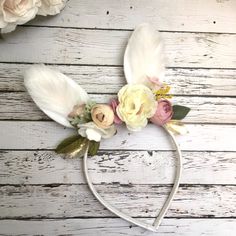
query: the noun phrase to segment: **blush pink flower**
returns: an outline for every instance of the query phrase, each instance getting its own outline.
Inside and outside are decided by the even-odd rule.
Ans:
[[[163,86],[163,83],[159,81],[160,80],[156,77],[147,77],[149,81],[151,84],[152,89],[158,90],[159,89]]]
[[[122,120],[118,117],[116,110],[117,107],[119,102],[118,101],[117,99],[111,99],[109,104],[113,111],[115,116],[114,119],[114,123],[118,125],[121,124],[122,124]]]
[[[150,121],[155,124],[161,126],[165,124],[169,121],[170,121],[173,115],[173,110],[171,102],[167,100],[160,100],[158,103],[156,112],[152,118],[150,118]]]

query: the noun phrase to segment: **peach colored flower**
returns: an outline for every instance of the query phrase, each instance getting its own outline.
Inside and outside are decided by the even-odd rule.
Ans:
[[[173,115],[173,109],[171,104],[170,101],[166,100],[160,100],[158,103],[156,111],[153,117],[151,117],[150,121],[155,124],[161,126],[165,124],[169,121],[170,121]]]
[[[100,128],[101,128],[105,129],[110,127],[113,124],[114,120],[114,113],[112,109],[109,105],[103,104],[99,104],[92,107],[91,114],[93,122]]]

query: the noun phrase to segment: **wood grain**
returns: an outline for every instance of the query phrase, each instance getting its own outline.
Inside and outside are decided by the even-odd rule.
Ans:
[[[71,129],[67,129],[53,122],[48,121],[40,122],[30,121],[32,122],[12,121],[0,121],[0,137],[3,137],[0,144],[0,149],[18,149],[22,150],[27,149],[54,149],[59,142],[70,135],[74,134],[75,131]],[[196,151],[236,151],[235,140],[236,129],[235,125],[206,125],[188,124],[187,127],[189,131],[189,134],[182,136],[177,136],[177,140],[180,144],[181,150]],[[109,139],[103,140],[101,143],[101,149],[130,150],[172,150],[173,148],[168,137],[164,132],[163,129],[150,124],[140,132],[130,132],[123,126],[118,126],[118,134]]]
[[[136,184],[169,184],[173,183],[176,161],[176,156],[174,152],[152,151],[99,151],[98,155],[89,159],[88,165],[91,178],[95,184],[107,183]],[[82,163],[82,159],[65,159],[51,151],[0,151],[0,185],[9,184],[15,185],[20,184],[86,184],[83,173]],[[236,184],[236,152],[183,152],[183,171],[181,179],[181,184]]]
[[[190,107],[192,109],[188,115],[184,120],[184,122],[189,123],[228,123],[232,124],[236,122],[236,98],[210,97],[181,97],[175,96],[172,100],[173,104],[178,104]],[[7,92],[7,93],[2,92],[0,95],[0,120],[50,120],[35,104],[27,93],[23,92],[11,93]],[[90,94],[91,99],[99,103],[108,103],[110,99],[115,97],[118,95],[114,95]]]
[[[121,219],[110,219],[104,218],[102,219],[80,219],[46,220],[27,220],[29,221],[21,220],[20,221],[14,220],[0,220],[0,234],[5,235],[46,235],[44,236],[58,235],[103,236],[121,236],[126,235],[131,236],[144,235],[153,236],[160,235],[181,236],[189,236],[189,232],[192,235],[217,236],[227,235],[228,236],[234,236],[236,228],[236,219],[164,219],[157,233],[147,232],[139,227],[133,226]],[[154,220],[145,218],[141,220],[151,223]]]
[[[190,94],[193,96],[228,96],[236,96],[236,70],[214,69],[197,69],[167,68],[166,73],[165,82],[171,86],[171,93],[178,95],[183,95]],[[85,89],[89,93],[117,93],[121,87],[125,85],[126,83],[123,73],[123,68],[119,67],[99,66],[88,66],[66,65],[68,66],[60,65],[50,65],[50,68],[61,71],[73,79]],[[23,80],[24,71],[32,65],[25,64],[14,64],[0,63],[0,91],[25,91]],[[104,91],[104,86],[106,87],[106,91]]]
[[[127,42],[131,32],[127,31],[92,30],[80,29],[58,28],[49,28],[29,27],[25,28],[19,27],[14,33],[3,35],[0,39],[0,62],[16,62],[70,64],[111,65],[122,65],[124,52]],[[168,67],[190,67],[194,68],[198,67],[209,68],[236,68],[236,34],[220,34],[198,33],[183,33],[163,32],[162,35],[165,42],[165,53]]]
[[[194,0],[190,1],[184,0],[173,1],[170,5],[164,0],[155,1],[157,0],[141,0],[137,1],[133,0],[115,0],[117,1],[103,0],[96,1],[90,0],[74,1],[69,2],[61,15],[49,18],[40,17],[28,24],[35,25],[55,26],[64,27],[100,28],[121,29],[133,29],[138,23],[149,22],[158,26],[160,30],[177,31],[186,31],[227,32],[236,33],[236,19],[235,14],[236,8],[236,4],[234,0],[224,1],[220,1],[208,0],[207,2],[203,0]]]
[[[88,217],[114,217],[113,213],[104,208],[92,195],[87,185],[53,185],[45,185],[41,186],[37,185],[15,186],[0,186],[0,198],[1,202],[0,209],[1,213],[0,218],[49,218]],[[194,186],[180,186],[180,187],[165,217],[235,217],[236,197],[236,186],[206,185],[196,185]],[[170,191],[171,186],[145,185],[130,185],[111,184],[107,185],[97,185],[96,187],[100,194],[109,202],[131,216],[138,217],[155,217],[163,205]]]
[[[235,144],[236,130],[235,124],[236,88],[236,2],[232,0],[194,0],[190,1],[182,0],[168,2],[164,0],[115,0],[102,0],[98,1],[88,0],[74,1],[70,0],[61,14],[53,17],[39,17],[24,26],[19,26],[15,32],[0,36],[0,171],[0,235],[88,235],[92,236],[143,235],[154,235],[117,218],[98,203],[89,190],[83,176],[82,159],[64,159],[52,151],[59,141],[74,132],[52,122],[38,110],[26,93],[23,84],[23,71],[34,63],[46,63],[73,78],[89,92],[93,98],[99,102],[104,102],[117,93],[125,83],[122,66],[124,50],[132,29],[139,23],[150,22],[162,31],[166,53],[166,82],[172,85],[172,92],[175,96],[174,101],[191,107],[192,111],[185,120],[190,133],[177,138],[183,152],[183,174],[180,188],[159,230],[159,235],[203,235],[210,236],[235,235],[236,227],[236,148]],[[118,128],[118,135],[102,142],[101,149],[96,157],[89,159],[89,169],[92,179],[99,191],[109,202],[135,217],[141,217],[145,221],[152,221],[169,193],[173,179],[176,158],[171,143],[161,129],[150,125],[139,133],[131,133],[122,126]]]

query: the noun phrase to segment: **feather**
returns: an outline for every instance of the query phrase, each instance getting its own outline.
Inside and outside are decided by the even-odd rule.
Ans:
[[[36,103],[38,107],[52,119],[62,125],[68,127],[72,127],[67,118],[68,114],[72,111],[75,105],[79,104],[88,103],[89,97],[85,90],[80,87],[77,83],[63,74],[57,71],[48,68],[44,65],[34,65],[25,72],[24,82],[27,89],[34,102]]]
[[[141,83],[149,86],[150,82],[148,78],[156,80],[161,80],[164,76],[165,67],[164,62],[163,43],[159,32],[153,28],[150,24],[145,23],[140,25],[135,29],[130,38],[125,52],[124,59],[124,70],[126,78],[128,84],[137,84]]]

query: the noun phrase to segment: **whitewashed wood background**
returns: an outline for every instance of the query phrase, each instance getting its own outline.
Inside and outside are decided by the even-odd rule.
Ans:
[[[38,18],[25,26],[18,27],[15,32],[0,37],[0,198],[0,235],[87,235],[91,236],[138,235],[175,235],[180,236],[205,235],[209,236],[222,235],[235,235],[236,229],[236,57],[236,0],[178,0],[172,1],[156,0],[71,0],[63,12],[55,17]],[[122,66],[122,58],[127,41],[132,29],[141,22],[151,22],[161,30],[166,43],[167,69],[166,83],[173,84],[174,100],[193,109],[186,120],[190,134],[177,138],[183,151],[184,163],[183,175],[180,188],[157,234],[135,227],[116,217],[97,202],[88,189],[84,178],[80,160],[76,159],[66,160],[54,154],[53,150],[58,142],[72,132],[56,124],[38,110],[25,91],[23,84],[23,71],[33,63],[45,63],[60,70],[77,81],[98,101],[106,101],[118,91],[125,83]],[[134,217],[142,218],[147,221],[153,220],[170,190],[175,166],[175,157],[170,144],[160,129],[151,125],[142,132],[133,134],[120,127],[119,135],[101,144],[102,148],[98,155],[89,161],[90,171],[94,182],[99,191],[108,201]]]

